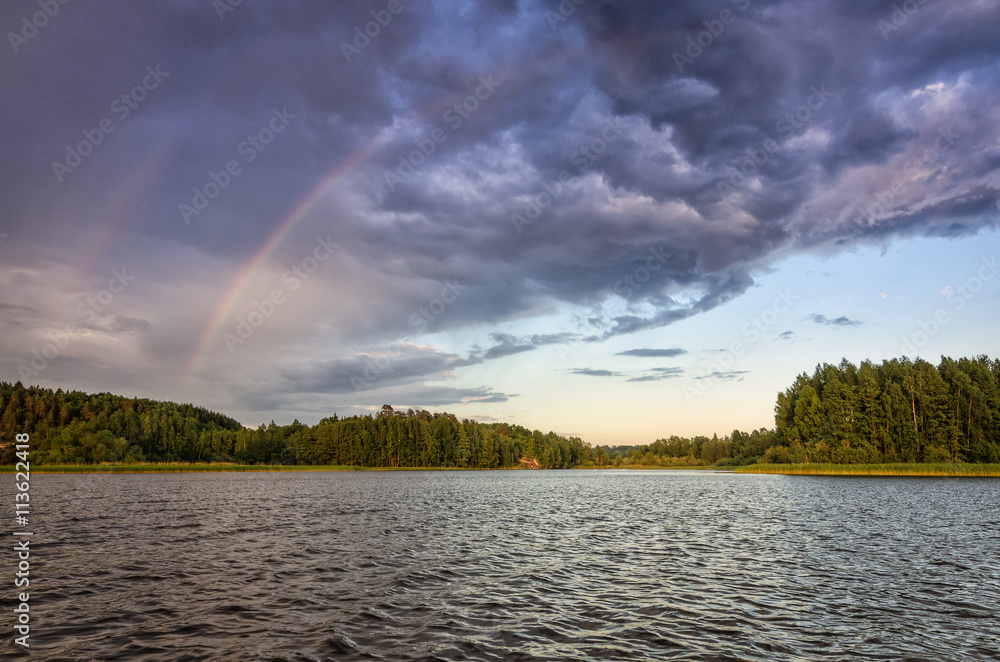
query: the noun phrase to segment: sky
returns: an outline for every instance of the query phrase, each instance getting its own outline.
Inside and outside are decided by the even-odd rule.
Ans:
[[[772,427],[776,394],[823,362],[1000,355],[1000,203],[1000,0],[642,2],[621,0],[370,1],[165,0],[155,3],[11,0],[0,6],[0,381],[189,402],[231,415],[247,425],[370,413],[386,403],[579,436],[592,444],[640,444],[664,437]]]

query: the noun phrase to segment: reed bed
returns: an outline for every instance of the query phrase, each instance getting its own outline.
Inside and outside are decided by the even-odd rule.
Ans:
[[[876,464],[830,464],[810,463],[808,464],[757,464],[732,469],[736,473],[849,476],[928,476],[981,477],[1000,477],[1000,464],[944,463],[898,463]]]

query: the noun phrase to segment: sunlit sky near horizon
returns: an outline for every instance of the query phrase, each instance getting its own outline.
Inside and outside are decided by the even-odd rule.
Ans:
[[[231,415],[248,425],[375,412],[385,403],[577,435],[594,444],[644,444],[661,437],[772,427],[775,395],[821,362],[1000,355],[1000,42],[1000,1],[931,2],[896,11],[897,2],[635,2],[613,1],[367,2],[176,0],[155,3],[69,3],[47,17],[33,0],[0,5],[0,300],[0,381],[190,402]]]

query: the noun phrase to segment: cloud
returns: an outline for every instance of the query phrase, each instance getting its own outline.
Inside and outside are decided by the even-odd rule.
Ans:
[[[411,344],[400,343],[388,350],[357,354],[347,358],[313,361],[294,367],[284,368],[278,371],[283,383],[280,390],[287,393],[310,393],[351,394],[398,385],[444,378],[450,375],[455,369],[481,362],[477,357],[465,358],[433,348]]]
[[[821,314],[811,314],[808,318],[816,324],[838,326],[854,326],[862,324],[862,322],[850,319],[845,316],[841,316],[837,318],[829,318]]]
[[[571,370],[573,374],[597,377],[610,377],[621,376],[621,373],[600,369],[580,368]]]
[[[687,350],[678,348],[660,349],[654,349],[642,348],[627,350],[616,353],[617,356],[647,357],[652,358],[670,358],[686,354]]]
[[[240,389],[240,401],[246,404],[248,412],[268,412],[278,410],[301,413],[315,417],[325,417],[333,411],[356,413],[362,415],[374,408],[390,402],[394,408],[404,410],[408,408],[419,409],[449,407],[453,409],[464,406],[503,403],[517,396],[495,391],[487,387],[471,388],[420,384],[422,385],[395,386],[364,393],[344,399],[330,399],[329,395],[310,398],[309,394],[297,393],[293,394],[259,389]]]
[[[128,316],[123,314],[116,314],[109,319],[106,328],[113,333],[128,333],[147,332],[153,329],[152,324],[147,320],[141,318]]]
[[[745,374],[749,374],[749,371],[744,370],[742,371],[717,371],[696,377],[696,379],[703,380],[708,379],[726,381],[742,381]]]
[[[46,332],[76,318],[76,305],[106,288],[111,270],[133,264],[139,280],[108,306],[107,331],[129,343],[127,353],[79,339],[61,358],[87,367],[74,372],[54,362],[45,375],[107,390],[163,389],[162,394],[229,407],[245,405],[239,380],[258,379],[272,388],[314,388],[328,396],[354,394],[349,380],[389,341],[449,343],[434,352],[407,351],[375,383],[408,385],[553,344],[604,340],[672,325],[726,305],[755,286],[755,276],[791,254],[822,255],[909,238],[971,236],[997,227],[1000,57],[995,3],[927,3],[886,40],[876,27],[892,13],[884,3],[752,3],[726,34],[680,71],[673,57],[713,14],[703,3],[586,2],[554,33],[543,18],[555,0],[410,5],[349,63],[337,45],[371,18],[365,2],[241,4],[221,22],[208,4],[165,0],[152,10],[143,3],[107,4],[61,15],[30,41],[12,66],[0,68],[0,181],[3,291],[1,357],[28,356]],[[232,356],[220,338],[279,287],[289,300]],[[115,128],[61,181],[52,168],[107,117]],[[124,117],[110,109],[156,65],[170,74]],[[232,160],[241,168],[188,224],[178,213],[214,180]],[[342,249],[314,271],[308,269],[317,236],[331,237]],[[581,318],[572,332],[545,333],[540,321],[570,316]],[[20,25],[24,8],[0,3],[0,25]],[[248,159],[247,140],[267,129],[272,139]],[[295,115],[278,134],[268,129],[274,110]],[[493,344],[471,354],[462,342],[473,333]],[[0,361],[0,379],[17,380],[17,360]],[[854,320],[818,316],[820,324],[854,325]],[[512,217],[528,213],[532,223],[516,228]],[[184,375],[199,352],[208,358]],[[476,110],[453,110],[471,98]]]
[[[497,344],[487,349],[483,356],[484,359],[489,360],[537,349],[537,345],[533,344],[520,344],[517,338],[512,335],[504,333],[495,333],[490,336]]]
[[[786,340],[790,340],[796,336],[795,331],[788,330],[783,332],[776,337],[779,339]]]
[[[648,374],[626,380],[628,382],[643,382],[660,381],[679,377],[686,373],[684,369],[676,367],[662,367],[651,369]]]

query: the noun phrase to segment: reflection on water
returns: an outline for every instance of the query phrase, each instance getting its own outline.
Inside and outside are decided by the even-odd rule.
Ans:
[[[39,475],[33,476],[32,658],[75,660],[601,660],[1000,659],[1000,480],[826,478],[674,472],[568,472],[377,472],[283,474]],[[8,626],[15,601],[7,589],[1,606]],[[10,644],[0,658],[25,657]]]

